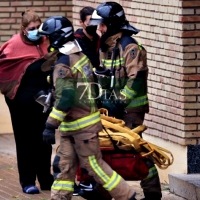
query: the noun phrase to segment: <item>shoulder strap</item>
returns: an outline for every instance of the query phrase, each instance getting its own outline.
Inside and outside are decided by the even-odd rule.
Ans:
[[[103,125],[103,128],[107,134],[111,141],[115,150],[120,151],[120,150],[117,145],[116,145],[114,141],[110,135],[107,131],[105,127]]]
[[[114,48],[113,49],[112,55],[113,53],[112,57],[112,61],[110,73],[111,78],[110,87],[112,90],[114,86],[115,73],[115,70],[114,61],[119,54],[119,48],[117,46],[119,42],[119,39],[118,39]]]

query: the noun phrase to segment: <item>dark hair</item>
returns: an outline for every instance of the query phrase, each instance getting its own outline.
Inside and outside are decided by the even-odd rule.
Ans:
[[[83,23],[85,21],[87,16],[89,15],[93,15],[92,14],[95,9],[93,7],[87,6],[83,8],[82,8],[79,13],[80,13],[80,19]]]

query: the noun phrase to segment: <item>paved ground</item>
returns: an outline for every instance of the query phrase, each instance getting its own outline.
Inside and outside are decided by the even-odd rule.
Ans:
[[[12,129],[10,115],[8,108],[5,102],[4,96],[0,93],[0,134],[8,133],[12,133]]]
[[[23,193],[19,184],[18,179],[18,175],[16,162],[15,145],[13,134],[0,134],[0,200],[24,200],[28,199],[33,200],[48,200],[50,196],[50,192],[48,191],[43,192],[42,190],[40,194],[32,195],[28,195]],[[166,184],[162,184],[163,191],[162,189],[163,196],[162,200],[183,200],[183,198],[177,196],[169,192],[168,185]],[[137,199],[141,199],[143,196],[143,194],[138,181],[130,181],[129,184],[133,186],[135,189],[137,193]],[[73,197],[73,200],[84,200],[80,197]],[[55,149],[57,145],[53,145],[54,151],[54,155],[55,153]],[[58,138],[57,140],[57,144],[59,144]]]

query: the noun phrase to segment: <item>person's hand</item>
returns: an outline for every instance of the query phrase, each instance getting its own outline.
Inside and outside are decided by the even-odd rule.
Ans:
[[[43,141],[48,144],[51,145],[51,144],[55,144],[55,131],[57,127],[54,126],[48,123],[46,123],[46,127],[44,131],[43,132]]]
[[[117,105],[117,100],[114,100],[110,99],[110,94],[108,93],[104,94],[101,97],[101,107],[107,109],[108,111],[108,115],[114,117],[118,118],[122,118],[123,117],[124,107],[122,107],[122,105],[118,106],[120,105]]]

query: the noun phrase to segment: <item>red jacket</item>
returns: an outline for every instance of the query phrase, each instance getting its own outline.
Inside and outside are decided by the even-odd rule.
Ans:
[[[5,95],[9,98],[12,99],[14,98],[21,81],[22,78],[25,72],[27,67],[32,63],[41,58],[46,54],[47,54],[47,45],[44,39],[43,40],[42,39],[40,44],[36,45],[26,44],[22,39],[20,35],[21,34],[15,34],[11,39],[4,43],[0,49],[0,89],[1,93]]]

